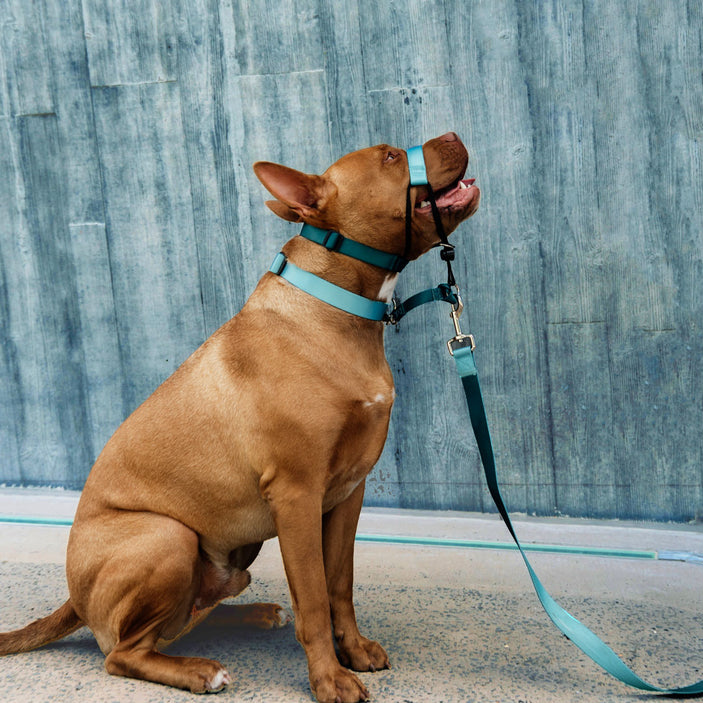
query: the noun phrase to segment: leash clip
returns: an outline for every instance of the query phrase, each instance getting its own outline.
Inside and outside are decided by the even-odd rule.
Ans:
[[[387,312],[384,321],[387,326],[394,326],[398,324],[399,320],[403,315],[399,314],[402,310],[402,305],[400,300],[397,296],[393,296],[391,302],[391,307]]]
[[[455,337],[447,341],[447,347],[451,356],[454,356],[454,352],[455,348],[463,348],[468,346],[472,353],[476,348],[474,336],[470,334],[463,334],[460,327],[459,320],[464,308],[463,302],[457,287],[456,292],[457,303],[453,305],[450,314],[455,331]]]

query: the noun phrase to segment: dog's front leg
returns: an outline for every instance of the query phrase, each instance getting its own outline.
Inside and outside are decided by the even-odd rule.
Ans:
[[[368,691],[356,676],[341,666],[336,657],[332,638],[330,612],[325,576],[322,546],[322,497],[298,486],[284,485],[274,480],[265,492],[273,513],[294,610],[296,637],[305,650],[308,662],[311,689],[320,703],[353,703],[368,700]]]
[[[375,671],[390,667],[388,656],[385,651],[377,642],[367,639],[360,634],[356,620],[353,603],[353,572],[355,536],[365,488],[365,479],[357,487],[349,497],[326,514],[323,519],[323,548],[326,580],[335,636],[339,649],[339,655],[343,664],[357,671]]]

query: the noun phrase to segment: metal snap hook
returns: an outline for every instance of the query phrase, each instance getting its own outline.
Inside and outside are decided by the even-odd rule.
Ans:
[[[458,287],[455,286],[457,303],[453,305],[450,314],[455,332],[455,337],[447,341],[447,345],[450,355],[454,356],[454,348],[469,346],[472,353],[476,348],[474,336],[470,334],[463,334],[460,327],[459,319],[464,309],[463,301],[460,294]]]

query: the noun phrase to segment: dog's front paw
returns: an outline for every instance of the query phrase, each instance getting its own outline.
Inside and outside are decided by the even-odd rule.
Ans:
[[[373,672],[378,670],[390,668],[389,657],[381,645],[376,642],[360,636],[358,639],[348,642],[343,639],[338,642],[339,646],[339,658],[342,664],[347,667],[356,671],[369,671]]]
[[[367,689],[355,675],[338,665],[332,670],[316,676],[311,673],[310,681],[312,691],[319,703],[356,703],[369,700],[369,694]]]

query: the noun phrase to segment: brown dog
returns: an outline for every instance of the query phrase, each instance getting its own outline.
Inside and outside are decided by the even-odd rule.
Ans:
[[[387,668],[389,659],[381,646],[359,634],[352,602],[354,538],[367,475],[383,450],[394,396],[393,379],[382,348],[384,325],[334,308],[267,272],[240,313],[218,330],[120,426],[99,456],[86,482],[70,536],[66,562],[70,599],[53,614],[18,631],[0,635],[0,654],[26,651],[60,638],[81,626],[90,627],[106,657],[106,671],[201,692],[219,690],[232,680],[220,663],[202,658],[170,657],[158,651],[156,645],[173,640],[207,615],[220,600],[237,594],[249,584],[248,568],[264,540],[278,536],[293,603],[296,635],[307,655],[311,688],[320,702],[367,700],[365,687],[336,657],[333,632],[343,664],[359,672]],[[408,166],[405,151],[382,144],[346,155],[317,177],[271,163],[257,162],[253,170],[276,199],[266,204],[282,218],[332,230],[382,251],[399,254],[404,251]],[[461,181],[468,163],[468,153],[456,134],[448,133],[423,145],[426,167],[447,235],[478,208],[479,189]],[[324,248],[297,235],[285,245],[284,252],[295,265],[367,298],[389,300],[396,275]],[[412,237],[407,257],[414,260],[439,242],[425,185],[411,188]],[[255,616],[276,624],[277,606],[262,606]]]

